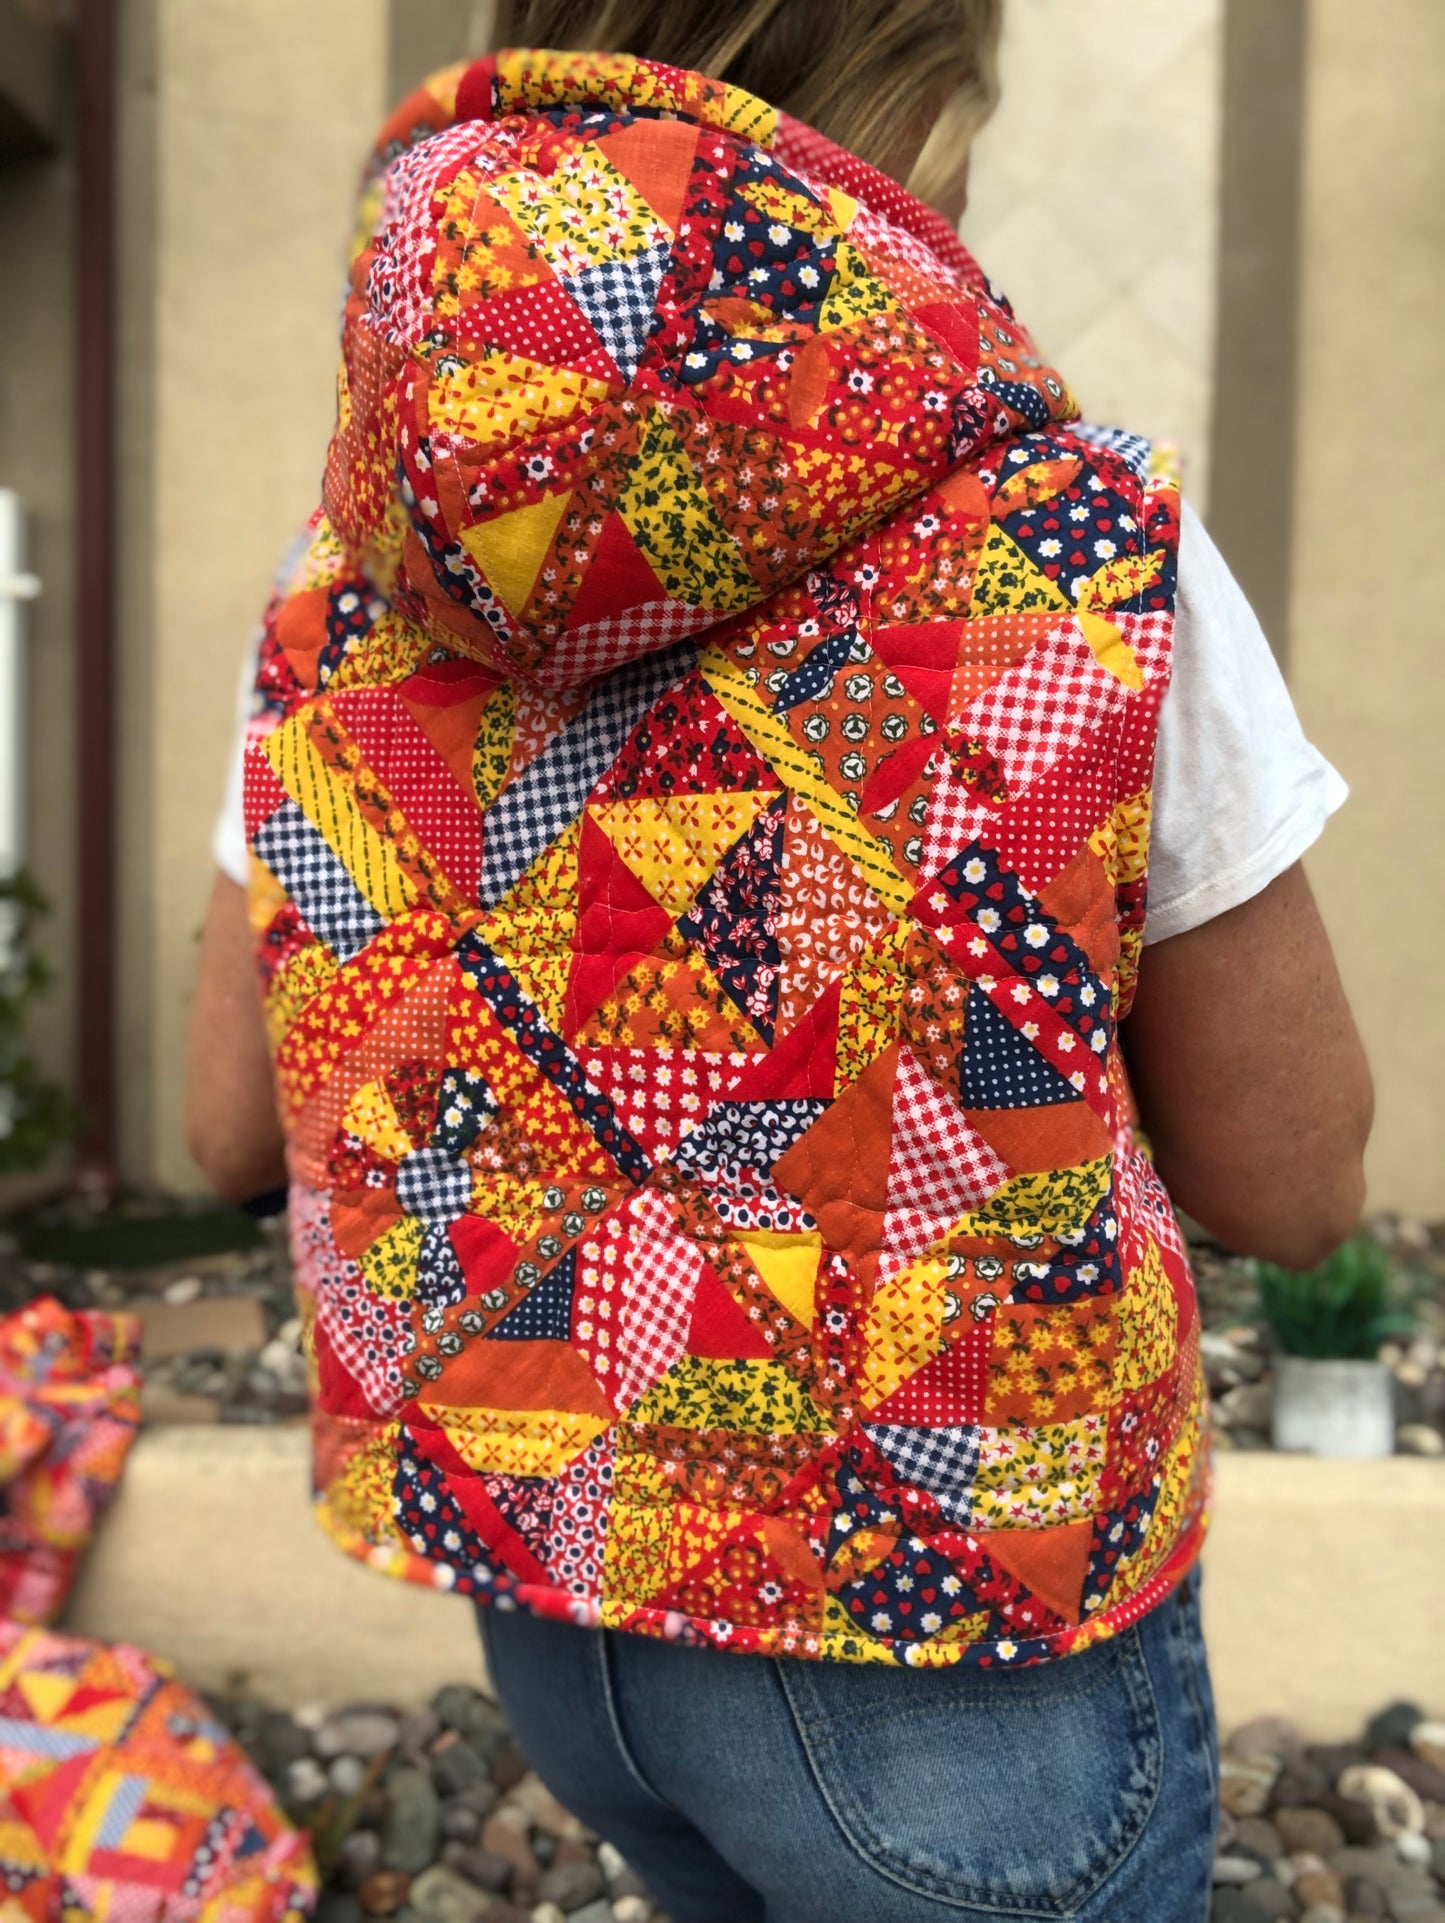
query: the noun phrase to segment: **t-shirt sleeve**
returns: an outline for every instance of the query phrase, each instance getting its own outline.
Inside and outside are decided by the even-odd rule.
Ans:
[[[243,766],[258,659],[259,637],[247,651],[242,663],[237,692],[234,728],[221,807],[214,824],[211,845],[213,858],[217,866],[227,877],[243,886],[247,884],[249,867],[243,798]]]
[[[1186,503],[1182,517],[1172,676],[1161,706],[1156,748],[1145,943],[1156,942],[1192,929],[1251,898],[1294,863],[1315,841],[1349,792],[1341,776],[1304,735],[1277,662],[1246,598],[1197,515]]]

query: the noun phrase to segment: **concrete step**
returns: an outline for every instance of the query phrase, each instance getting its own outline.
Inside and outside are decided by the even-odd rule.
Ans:
[[[471,1608],[461,1598],[387,1580],[337,1553],[314,1524],[308,1497],[309,1437],[304,1427],[160,1427],[143,1433],[73,1598],[67,1626],[87,1635],[134,1642],[173,1661],[188,1680],[204,1688],[243,1687],[274,1703],[379,1699],[411,1706],[444,1682],[480,1678],[481,1661]],[[1227,1727],[1264,1712],[1285,1713],[1318,1740],[1344,1739],[1384,1702],[1405,1695],[1438,1714],[1445,1710],[1445,1463],[1400,1457],[1365,1463],[1235,1452],[1218,1459],[1215,1517],[1205,1558],[1204,1605],[1221,1720]]]

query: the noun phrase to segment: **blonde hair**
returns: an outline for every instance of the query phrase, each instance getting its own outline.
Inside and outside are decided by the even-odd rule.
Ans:
[[[702,72],[736,85],[795,116],[876,166],[899,148],[901,131],[933,117],[933,129],[907,183],[925,199],[959,171],[969,143],[997,99],[997,50],[1003,0],[509,0],[498,0],[493,44],[625,52]]]

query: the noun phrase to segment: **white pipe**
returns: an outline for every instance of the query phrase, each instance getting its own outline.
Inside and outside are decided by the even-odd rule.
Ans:
[[[13,490],[0,488],[0,876],[11,876],[23,865],[25,834],[26,739],[27,731],[26,698],[27,682],[23,604],[39,595],[41,581],[25,568],[25,518],[20,499]]]

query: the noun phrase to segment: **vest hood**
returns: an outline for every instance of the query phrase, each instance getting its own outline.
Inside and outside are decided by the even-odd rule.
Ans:
[[[334,532],[403,618],[502,675],[563,689],[747,612],[950,476],[957,512],[989,513],[978,478],[958,471],[990,442],[1075,417],[1073,400],[942,218],[857,158],[749,95],[704,77],[626,56],[512,51],[433,76],[383,128],[368,174],[345,314],[337,428],[328,454],[323,503]]]

